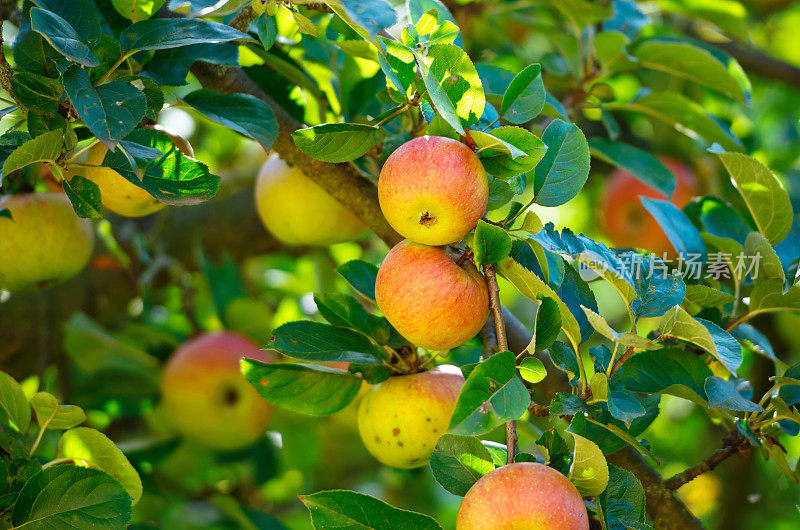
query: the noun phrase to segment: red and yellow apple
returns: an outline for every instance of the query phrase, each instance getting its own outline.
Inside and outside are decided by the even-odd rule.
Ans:
[[[432,247],[405,240],[391,249],[378,270],[375,291],[377,305],[396,330],[415,345],[431,350],[445,350],[461,345],[479,332],[488,317],[489,305],[488,292],[484,278],[470,260],[458,265],[443,247]]]
[[[405,143],[389,156],[381,171],[378,186],[380,207],[389,224],[404,237],[413,241],[429,245],[444,245],[458,242],[474,228],[486,209],[488,198],[488,184],[487,175],[477,155],[465,145],[450,138],[431,136],[423,136]]]
[[[198,336],[180,346],[168,361],[162,377],[162,396],[166,411],[176,428],[182,435],[211,449],[228,451],[242,448],[252,444],[263,434],[271,418],[271,406],[261,397],[240,372],[240,359],[247,358],[269,363],[270,357],[249,339],[231,332],[215,332]]]
[[[580,493],[566,477],[552,468],[536,463],[525,462],[505,465],[480,478],[464,496],[457,514],[456,530],[485,530],[520,528],[535,530],[589,530],[589,521],[587,511]]]
[[[393,376],[381,383],[370,388],[363,396],[358,412],[358,423],[360,435],[368,451],[381,462],[391,467],[407,469],[423,466],[427,464],[439,438],[447,431],[464,379],[459,368],[444,364],[429,371],[408,375]]]
[[[605,233],[616,246],[646,249],[660,256],[666,253],[672,255],[675,251],[667,237],[657,222],[647,211],[639,200],[639,196],[667,200],[663,194],[647,185],[627,171],[617,169],[611,173],[606,188],[602,219]],[[663,158],[660,160],[672,171],[676,178],[676,186],[670,201],[680,208],[685,207],[697,191],[697,183],[691,170],[685,165],[675,160]]]
[[[59,283],[74,276],[84,268],[92,253],[94,241],[91,223],[86,219],[81,219],[76,215],[68,198],[61,192],[42,192],[0,196],[0,209],[8,209],[12,218],[0,217],[0,288],[12,291],[22,291]]]
[[[97,184],[100,190],[102,203],[108,209],[120,215],[128,217],[140,217],[149,215],[163,209],[166,205],[159,201],[144,189],[130,182],[113,169],[101,167],[87,167],[85,171],[85,177]],[[145,127],[161,131],[168,135],[179,150],[185,155],[193,157],[193,150],[190,144],[183,138],[157,125]],[[92,166],[101,166],[108,150],[106,146],[101,143],[97,143],[88,151],[86,163]]]
[[[311,245],[324,246],[356,239],[364,233],[366,228],[360,219],[296,167],[291,167],[274,153],[262,167],[257,178],[255,193],[258,213],[265,227],[279,240],[289,245]]]

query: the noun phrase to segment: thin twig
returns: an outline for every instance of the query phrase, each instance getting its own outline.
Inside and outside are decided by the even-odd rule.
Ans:
[[[734,438],[733,441],[726,439],[724,445],[703,461],[692,467],[671,477],[664,482],[664,486],[670,490],[676,490],[704,473],[711,471],[728,458],[739,452],[739,449],[747,442],[746,438]]]
[[[505,325],[502,313],[502,308],[499,297],[499,288],[496,276],[494,264],[483,264],[484,277],[486,277],[490,300],[490,308],[492,312],[495,324],[495,329],[499,351],[509,351]],[[518,439],[516,432],[516,423],[512,420],[506,423],[507,464],[513,463]]]

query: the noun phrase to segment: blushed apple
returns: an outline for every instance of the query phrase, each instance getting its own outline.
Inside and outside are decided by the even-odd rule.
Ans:
[[[211,449],[229,451],[249,446],[262,436],[271,418],[271,406],[261,397],[240,372],[240,361],[243,357],[269,363],[270,357],[248,338],[229,332],[217,332],[201,335],[185,343],[177,349],[168,362],[162,376],[162,395],[166,411],[177,429],[186,438],[194,440]]]
[[[488,184],[487,175],[477,155],[467,146],[450,138],[431,136],[423,136],[405,143],[390,155],[381,170],[378,187],[380,205],[384,215],[391,226],[404,237],[413,241],[429,245],[444,245],[458,242],[474,228],[486,209],[488,198]]]
[[[675,251],[669,240],[657,222],[641,203],[639,196],[666,200],[666,196],[646,184],[626,171],[617,168],[611,174],[606,187],[602,219],[605,233],[616,246],[646,249],[661,256],[665,253],[672,255]],[[697,191],[697,183],[690,169],[682,163],[672,159],[662,158],[661,161],[672,171],[676,178],[676,186],[670,201],[680,208],[685,207]]]
[[[42,192],[0,196],[0,209],[8,209],[13,219],[0,216],[0,288],[12,291],[22,291],[59,283],[72,277],[82,270],[89,260],[94,246],[94,238],[90,220],[78,218],[68,198],[62,192]]]
[[[589,530],[589,521],[587,511],[580,493],[566,477],[554,469],[538,463],[522,462],[503,466],[480,478],[464,496],[457,514],[456,530],[490,530],[508,528],[522,528],[534,530]]]
[[[405,240],[393,248],[386,256],[378,271],[375,290],[377,304],[385,316],[398,332],[415,345],[431,350],[445,350],[461,345],[479,332],[488,317],[489,301],[487,287],[483,277],[471,261],[467,261],[460,265],[441,247],[432,247]]]
[[[358,425],[362,440],[369,452],[377,459],[388,466],[407,469],[423,466],[427,464],[439,438],[447,431],[464,379],[459,368],[444,364],[429,371],[408,375],[393,376],[381,383],[370,388],[363,396],[358,413]]]
[[[324,246],[358,239],[367,229],[360,219],[297,168],[289,166],[274,153],[262,166],[257,179],[255,192],[257,210],[264,225],[278,240],[290,245],[311,245]]]
[[[144,189],[132,183],[123,177],[115,170],[101,167],[90,167],[85,169],[84,174],[86,178],[94,182],[100,188],[102,204],[110,210],[120,215],[128,217],[140,217],[149,215],[163,209],[166,205],[159,201]],[[174,143],[177,148],[185,155],[193,157],[193,150],[190,144],[184,139],[158,125],[147,127],[164,132]],[[87,152],[86,165],[101,166],[108,150],[102,143],[97,143]]]

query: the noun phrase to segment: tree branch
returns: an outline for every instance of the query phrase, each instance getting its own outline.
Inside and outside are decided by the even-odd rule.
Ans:
[[[12,97],[19,107],[22,107],[14,93],[11,85],[11,81],[13,78],[13,72],[5,56],[3,49],[3,39],[2,18],[0,18],[0,87]]]
[[[670,490],[676,490],[693,480],[702,474],[713,470],[721,463],[738,452],[747,443],[746,439],[737,437],[732,441],[728,439],[724,442],[722,447],[718,449],[706,459],[694,466],[683,471],[664,481],[664,486]]]

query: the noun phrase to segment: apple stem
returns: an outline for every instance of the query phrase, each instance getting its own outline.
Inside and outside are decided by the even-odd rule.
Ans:
[[[498,351],[508,351],[509,349],[504,319],[502,313],[502,308],[499,297],[499,287],[496,276],[494,264],[489,264],[483,263],[483,270],[487,283],[490,302],[490,309],[492,313],[494,321],[498,347]],[[516,447],[518,439],[514,420],[509,420],[506,425],[507,464],[513,463],[516,452]]]

